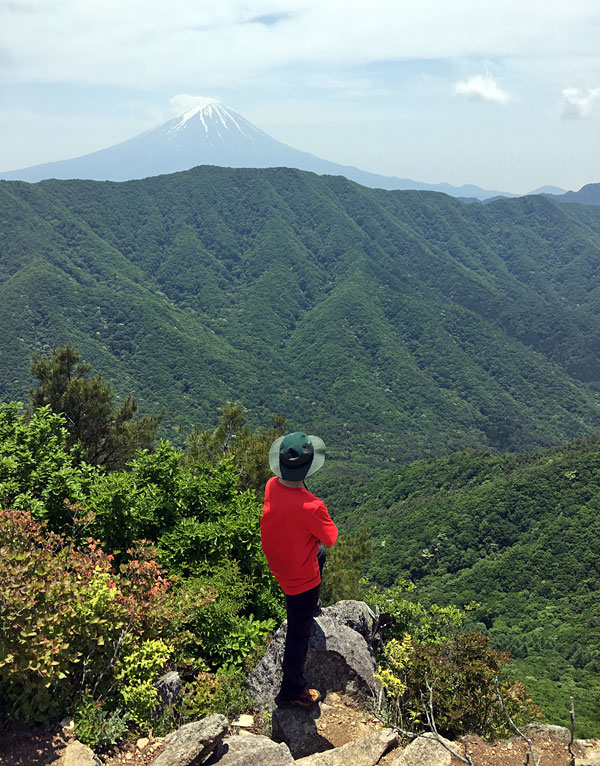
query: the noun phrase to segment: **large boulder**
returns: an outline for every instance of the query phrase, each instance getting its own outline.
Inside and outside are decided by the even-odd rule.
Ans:
[[[278,744],[263,736],[244,733],[223,740],[209,760],[205,762],[206,766],[214,764],[221,766],[286,766],[294,764],[294,758],[285,744]]]
[[[370,644],[373,632],[374,622],[375,616],[366,603],[354,600],[344,600],[323,609],[322,613],[327,616],[361,634],[367,643]]]
[[[76,740],[68,744],[63,756],[63,762],[64,766],[101,766],[100,760],[89,747]]]
[[[228,720],[224,715],[214,714],[200,720],[186,724],[169,735],[165,741],[165,749],[157,758],[152,761],[151,766],[191,766],[191,764],[200,763],[208,757],[222,740],[228,729]]]
[[[318,732],[317,720],[321,715],[321,706],[315,706],[306,710],[295,708],[276,708],[272,715],[272,736],[275,741],[285,743],[289,748],[294,758],[298,759],[308,755],[321,752],[333,748],[332,743]]]
[[[386,729],[368,735],[331,750],[317,753],[296,760],[297,766],[349,766],[375,766],[386,752],[397,745],[398,737],[392,729]]]
[[[305,675],[310,686],[318,689],[323,693],[330,691],[342,691],[359,703],[369,700],[380,686],[374,676],[376,665],[372,650],[362,634],[347,624],[352,624],[367,634],[368,607],[360,602],[341,602],[323,611],[313,622],[305,667]],[[272,710],[276,707],[274,699],[281,685],[281,671],[287,626],[285,621],[274,637],[265,656],[256,667],[248,679],[247,688],[257,710]]]
[[[429,734],[415,738],[393,761],[392,766],[450,766],[451,762],[451,752],[445,747],[432,734]],[[446,740],[443,740],[447,747],[452,747],[452,743]]]

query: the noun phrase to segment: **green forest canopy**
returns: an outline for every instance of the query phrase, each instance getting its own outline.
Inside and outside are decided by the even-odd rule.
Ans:
[[[437,459],[419,461],[404,465],[367,485],[351,487],[344,501],[343,528],[370,526],[373,555],[367,571],[372,580],[386,587],[403,578],[414,581],[420,598],[427,603],[465,605],[474,601],[479,604],[472,616],[498,648],[510,651],[514,659],[513,669],[553,721],[568,722],[568,697],[574,695],[579,716],[590,723],[600,720],[600,607],[597,596],[600,585],[600,436],[593,436],[545,451],[500,456],[482,452],[464,452]]]
[[[250,170],[202,167],[182,173],[120,184],[79,181],[1,182],[3,218],[0,227],[0,394],[5,399],[21,398],[29,385],[28,368],[32,351],[45,353],[69,340],[123,395],[135,390],[142,413],[166,413],[160,433],[178,442],[180,422],[212,429],[219,405],[234,400],[246,407],[252,426],[265,422],[270,412],[284,413],[290,425],[321,434],[329,447],[330,462],[372,472],[410,459],[445,454],[466,448],[536,449],[597,431],[600,332],[597,261],[600,250],[600,209],[535,197],[497,201],[487,205],[466,205],[439,193],[369,190],[346,180],[287,169]]]

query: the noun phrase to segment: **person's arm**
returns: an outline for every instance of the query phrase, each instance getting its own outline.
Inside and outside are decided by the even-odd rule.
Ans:
[[[309,518],[309,528],[313,535],[328,547],[334,545],[337,539],[338,531],[336,526],[330,517],[325,505],[321,502],[311,514]]]

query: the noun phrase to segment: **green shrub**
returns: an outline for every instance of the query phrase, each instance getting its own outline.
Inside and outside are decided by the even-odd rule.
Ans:
[[[74,732],[76,739],[92,748],[101,748],[116,744],[127,734],[129,727],[129,714],[119,709],[109,712],[105,710],[103,704],[93,700],[88,692],[82,699],[76,708],[74,716]]]
[[[126,707],[134,724],[141,730],[150,727],[156,716],[160,700],[153,682],[158,679],[173,651],[173,647],[168,645],[161,639],[147,640],[132,648],[121,656],[113,676],[117,684]]]
[[[88,494],[90,484],[100,475],[98,469],[85,464],[75,465],[78,456],[77,452],[66,449],[67,432],[63,415],[53,414],[48,407],[37,409],[28,419],[20,403],[0,404],[0,507],[29,510],[36,519],[47,521],[52,529],[59,531],[72,522],[72,513],[65,499],[76,501],[82,499]]]
[[[240,672],[240,668],[232,667],[220,670],[216,673],[206,672],[199,673],[186,687],[181,704],[180,719],[184,722],[197,719],[211,713],[220,713],[226,716],[231,720],[252,708],[252,702],[249,697],[245,685],[246,673]]]
[[[259,620],[251,614],[245,614],[252,606],[252,598],[258,586],[248,577],[241,574],[239,562],[223,559],[210,575],[193,579],[184,584],[184,589],[192,595],[211,593],[204,608],[198,611],[190,625],[192,633],[200,638],[202,646],[202,655],[213,671],[225,665],[241,665],[246,657],[257,651],[265,643],[266,637],[276,628],[277,620],[270,618]]]
[[[510,660],[509,655],[491,648],[489,638],[478,631],[460,631],[468,613],[455,607],[424,606],[409,599],[413,587],[399,587],[389,592],[385,601],[396,621],[386,644],[377,674],[385,694],[384,713],[392,724],[406,730],[420,730],[428,726],[426,707],[432,704],[436,726],[443,735],[453,738],[465,733],[475,733],[492,738],[509,734],[510,726],[497,697],[496,683],[501,692],[510,715],[517,724],[542,717],[541,712],[532,702],[522,684],[504,678],[506,667]]]
[[[112,556],[104,553],[91,538],[84,551],[63,536],[50,532],[25,511],[0,511],[0,712],[4,717],[28,720],[43,720],[62,714],[84,688],[90,688],[95,699],[102,699],[114,683],[118,693],[121,680],[124,686],[155,680],[158,666],[156,656],[162,656],[162,665],[170,651],[166,642],[177,635],[187,635],[188,625],[207,602],[206,593],[200,589],[195,593],[173,592],[171,582],[153,558],[153,549],[142,545],[129,550],[127,561],[114,571]],[[146,645],[157,651],[150,657],[143,654]],[[164,645],[149,643],[158,635],[163,637]],[[115,676],[116,668],[124,669],[122,678]],[[131,664],[123,665],[121,661],[128,656]]]

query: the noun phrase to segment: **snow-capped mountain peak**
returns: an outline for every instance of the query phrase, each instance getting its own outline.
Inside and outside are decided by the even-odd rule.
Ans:
[[[175,135],[190,124],[197,128],[201,127],[207,136],[216,132],[221,137],[221,130],[237,131],[246,136],[251,137],[252,130],[244,129],[245,120],[227,108],[215,98],[203,98],[198,100],[195,105],[168,122],[167,135]],[[255,128],[248,123],[246,127]]]
[[[407,179],[381,176],[363,171],[351,166],[343,166],[293,148],[269,136],[240,114],[228,108],[215,98],[199,98],[181,94],[184,98],[174,97],[171,103],[178,103],[183,111],[165,123],[113,146],[76,158],[0,173],[0,179],[34,181],[50,178],[78,178],[121,181],[187,170],[198,165],[253,168],[278,167],[298,168],[320,174],[341,175],[367,186],[386,189],[431,189],[459,196],[484,198],[498,196],[502,192],[481,190],[477,187],[453,187],[446,184],[427,184]]]

